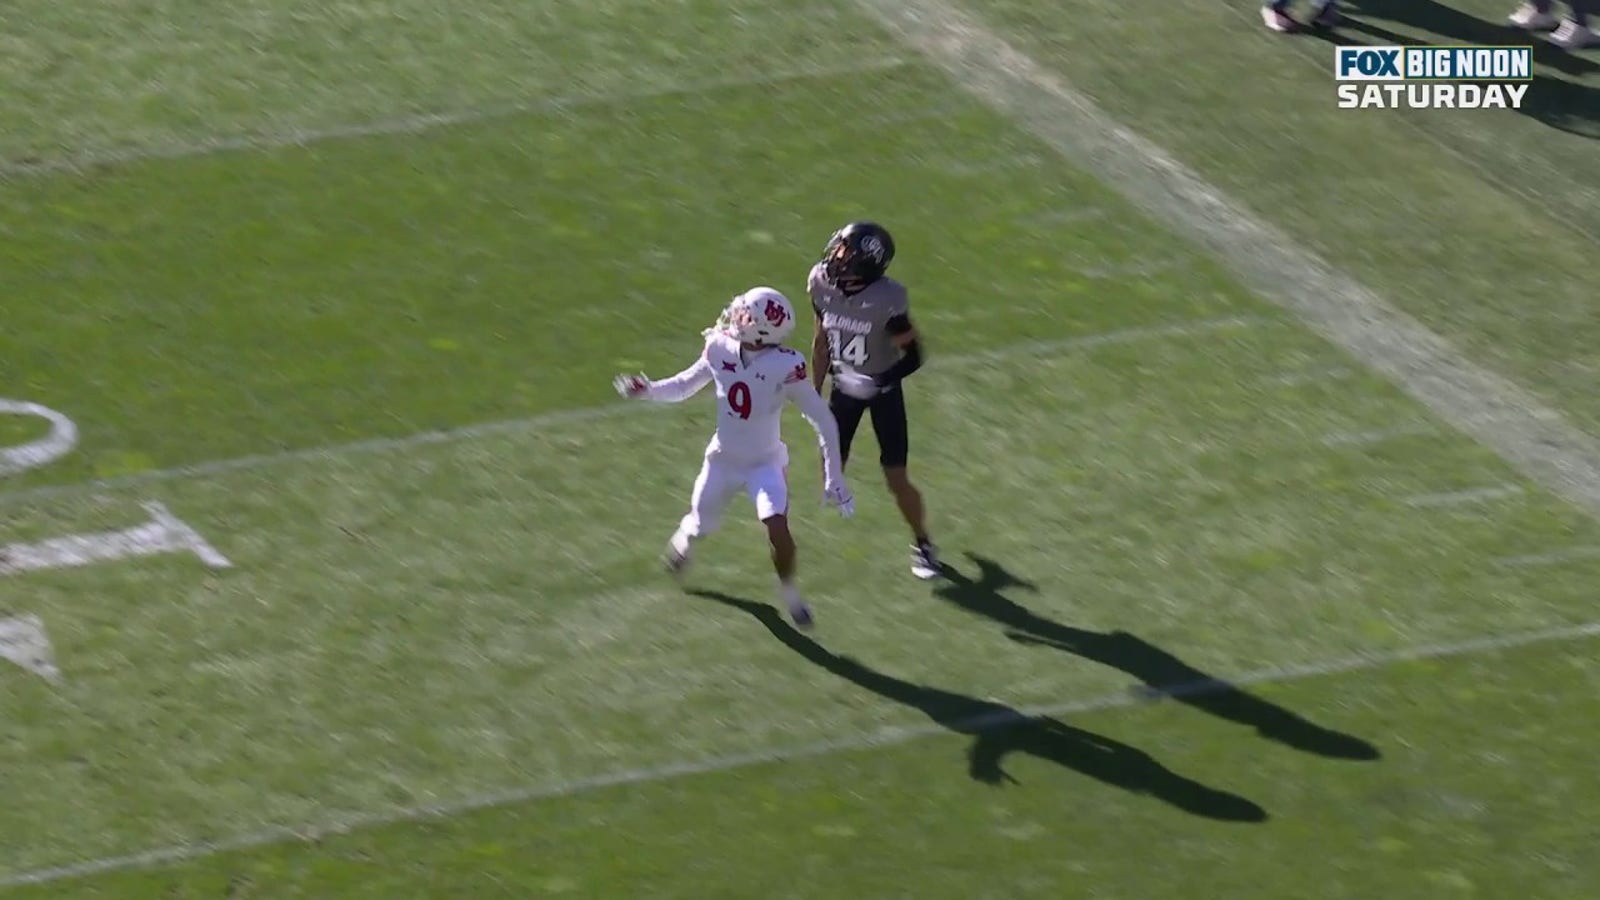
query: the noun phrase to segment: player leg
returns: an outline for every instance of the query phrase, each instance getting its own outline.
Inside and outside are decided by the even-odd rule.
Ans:
[[[715,531],[719,525],[722,512],[740,484],[739,475],[726,464],[711,456],[707,456],[695,481],[690,500],[690,508],[680,521],[677,529],[669,541],[664,564],[671,574],[680,575],[691,561],[693,544],[701,538]]]
[[[830,392],[829,407],[837,423],[840,442],[840,451],[842,462],[847,464],[854,437],[859,426],[860,422],[868,407],[868,401],[848,396],[834,387]]]
[[[795,584],[797,547],[788,524],[788,488],[785,468],[773,465],[759,468],[751,472],[746,483],[749,494],[756,507],[757,515],[767,532],[771,558],[778,581],[779,595],[796,625],[803,628],[810,627],[813,621],[811,611],[802,599]]]
[[[880,447],[880,460],[888,486],[903,517],[913,533],[911,570],[918,578],[929,579],[937,577],[941,572],[936,549],[927,531],[925,506],[921,493],[911,481],[906,470],[910,443],[903,386],[874,398],[871,409],[872,425]]]
[[[1261,15],[1265,24],[1270,30],[1281,33],[1292,32],[1298,29],[1298,24],[1288,13],[1289,0],[1265,0],[1261,8]]]
[[[1589,0],[1570,0],[1569,5],[1571,11],[1569,16],[1561,21],[1554,33],[1550,37],[1551,43],[1568,50],[1579,50],[1600,42],[1600,33],[1591,27],[1589,22],[1590,4]]]
[[[1560,23],[1560,17],[1554,13],[1554,0],[1531,0],[1522,4],[1509,15],[1509,24],[1515,28],[1531,31],[1547,31],[1555,29]]]

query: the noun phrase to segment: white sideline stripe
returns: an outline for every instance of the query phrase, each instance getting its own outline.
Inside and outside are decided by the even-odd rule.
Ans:
[[[295,462],[336,458],[340,456],[405,450],[425,445],[456,442],[495,435],[538,430],[554,426],[666,408],[665,404],[616,402],[600,406],[550,412],[529,417],[475,424],[451,429],[427,431],[401,437],[368,439],[349,443],[216,460],[122,476],[63,485],[49,485],[0,493],[0,504],[11,504],[118,489],[164,481],[204,477]],[[1190,337],[1218,331],[1248,328],[1271,320],[1248,315],[1222,318],[1189,320],[1168,324],[1131,328],[1056,340],[1022,342],[987,351],[931,357],[928,369],[1004,360],[1019,354],[1063,353],[1138,341]]]
[[[971,15],[943,0],[854,0],[858,6],[877,17],[891,33],[947,72],[957,84],[1108,184],[1145,211],[1218,256],[1256,292],[1294,314],[1321,335],[1431,409],[1438,416],[1497,453],[1520,472],[1593,516],[1600,516],[1600,443],[1520,386],[1471,362],[1443,338],[1301,246],[1290,236],[1260,220],[1153,143],[1122,126],[1059,75],[1015,48]]]
[[[1419,508],[1443,507],[1483,502],[1523,494],[1521,486],[1511,485],[1496,485],[1448,492],[1417,495],[1404,498],[1403,502],[1409,506]]]
[[[442,818],[629,784],[645,783],[899,744],[947,733],[955,728],[990,729],[1018,720],[1017,716],[991,714],[946,726],[932,723],[883,729],[876,733],[835,740],[770,748],[741,754],[627,770],[558,783],[512,789],[447,802],[354,816],[334,822],[274,827],[234,837],[160,848],[0,876],[0,888],[42,884],[122,870],[186,862],[218,854],[289,842],[313,842],[357,830]],[[1214,679],[1151,690],[1141,684],[1125,691],[1087,699],[1019,710],[1023,716],[1062,716],[1123,708],[1175,697],[1212,693],[1229,685],[1241,688],[1374,669],[1405,662],[1487,653],[1552,642],[1583,639],[1600,635],[1600,620],[1450,643],[1433,643],[1390,652],[1366,653],[1327,661],[1258,670],[1233,679]]]
[[[143,146],[33,161],[0,162],[0,181],[158,160],[172,160],[234,152],[306,146],[327,141],[419,133],[439,128],[587,106],[595,106],[855,74],[886,71],[908,65],[907,60],[890,57],[831,66],[812,66],[747,75],[697,80],[661,82],[645,79],[651,86],[637,91],[579,94],[384,119],[323,128],[206,138],[190,142]]]
[[[1494,565],[1506,567],[1527,567],[1559,564],[1566,562],[1600,557],[1600,547],[1573,547],[1542,553],[1492,559]]]

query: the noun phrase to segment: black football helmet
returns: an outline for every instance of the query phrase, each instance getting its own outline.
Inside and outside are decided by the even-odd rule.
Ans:
[[[865,221],[855,221],[841,228],[830,237],[821,258],[825,278],[836,287],[848,293],[858,292],[883,276],[895,253],[894,242],[886,229],[876,223]]]

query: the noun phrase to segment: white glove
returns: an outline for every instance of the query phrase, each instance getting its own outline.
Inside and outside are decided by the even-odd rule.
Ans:
[[[834,385],[845,395],[858,399],[871,399],[882,393],[882,389],[878,385],[875,379],[871,376],[849,371],[840,371],[832,374]]]
[[[620,374],[615,377],[613,384],[619,395],[625,398],[636,398],[641,397],[648,392],[650,383],[648,378],[642,373],[634,375]]]
[[[843,518],[851,518],[854,513],[853,495],[842,478],[837,480],[829,480],[824,489],[824,503],[836,507]]]

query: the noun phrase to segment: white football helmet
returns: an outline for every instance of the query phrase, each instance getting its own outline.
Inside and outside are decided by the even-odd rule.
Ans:
[[[734,297],[719,319],[716,329],[742,342],[772,345],[782,343],[795,329],[795,317],[791,304],[782,293],[770,287],[758,286]]]

